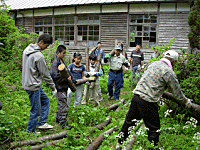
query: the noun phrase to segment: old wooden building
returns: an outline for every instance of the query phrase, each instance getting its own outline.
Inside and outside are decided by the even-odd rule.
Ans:
[[[160,46],[164,44],[169,44],[169,42],[173,37],[177,38],[175,42],[171,47],[177,51],[181,48],[189,49],[189,42],[187,36],[189,29],[187,19],[192,1],[190,0],[114,0],[32,0],[34,1],[26,0],[7,0],[5,4],[10,5],[10,7],[17,26],[24,26],[27,32],[35,32],[39,34],[46,33],[51,33],[55,40],[57,40],[62,44],[66,45],[69,49],[70,54],[76,51],[81,51],[84,55],[84,48],[87,46],[91,47],[95,46],[98,41],[101,41],[103,49],[107,52],[113,49],[116,40],[122,41],[128,54],[135,48],[136,43],[142,44],[142,49],[145,53],[145,60],[149,59],[150,55],[153,51],[148,48],[157,44]]]

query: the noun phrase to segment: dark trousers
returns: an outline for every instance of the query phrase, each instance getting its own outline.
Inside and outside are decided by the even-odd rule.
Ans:
[[[67,111],[69,108],[69,106],[67,104],[67,90],[62,90],[64,91],[58,91],[57,96],[57,109],[58,109],[56,114],[56,118],[57,122],[61,123],[59,124],[64,124],[66,121],[67,115]]]
[[[143,118],[145,125],[149,130],[148,131],[148,140],[156,145],[159,141],[159,137],[160,133],[158,130],[160,129],[160,121],[158,112],[159,106],[156,104],[158,103],[148,102],[140,98],[139,95],[137,95],[135,94],[132,99],[131,103],[130,108],[126,116],[125,121],[118,135],[124,135],[120,137],[119,136],[118,142],[121,143],[127,138],[129,134],[128,132],[128,128],[132,126],[135,126],[136,121],[133,120],[137,119],[135,120],[140,120]]]
[[[120,95],[120,91],[123,86],[123,73],[122,71],[118,73],[117,73],[110,71],[109,70],[108,84],[107,82],[108,88],[109,96],[113,96],[113,92],[114,82],[114,80],[116,85],[114,95],[114,100],[118,100]]]

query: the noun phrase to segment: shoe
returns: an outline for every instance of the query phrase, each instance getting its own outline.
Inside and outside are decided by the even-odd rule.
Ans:
[[[108,96],[108,100],[111,100],[113,96]]]
[[[67,130],[71,130],[72,126],[68,124],[67,126],[65,122],[64,124],[60,125],[62,126],[62,130],[63,129],[66,127]]]
[[[120,143],[117,143],[116,148],[116,150],[121,150],[122,148]]]
[[[56,122],[59,123],[59,121],[56,117]]]
[[[38,129],[53,129],[53,126],[50,125],[46,123],[38,127]]]
[[[36,132],[33,133],[37,134],[41,134],[41,132],[34,131]]]

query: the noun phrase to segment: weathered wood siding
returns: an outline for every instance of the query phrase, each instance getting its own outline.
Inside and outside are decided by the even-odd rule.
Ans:
[[[101,25],[101,35],[100,39],[103,46],[104,47],[113,47],[114,49],[115,44],[115,40],[122,41],[124,45],[125,48],[128,39],[127,38],[127,14],[104,14],[103,16],[102,14]]]
[[[189,26],[187,22],[188,20],[187,18],[189,13],[167,13],[163,13],[159,14],[158,35],[158,45],[160,46],[165,44],[168,45],[174,36],[176,40],[172,45],[171,48],[180,52],[180,48],[187,49],[189,48],[189,41],[187,35],[189,32]]]
[[[23,18],[17,18],[16,25],[19,29],[20,26],[24,26],[24,27],[28,33],[33,32],[33,18],[32,17],[28,18],[29,17],[25,17]]]

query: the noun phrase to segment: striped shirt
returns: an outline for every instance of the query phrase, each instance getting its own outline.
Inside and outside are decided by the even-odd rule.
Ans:
[[[141,50],[139,51],[133,50],[130,57],[132,58],[132,62],[133,66],[141,65],[141,60],[142,62],[144,60],[144,56],[142,51]]]

